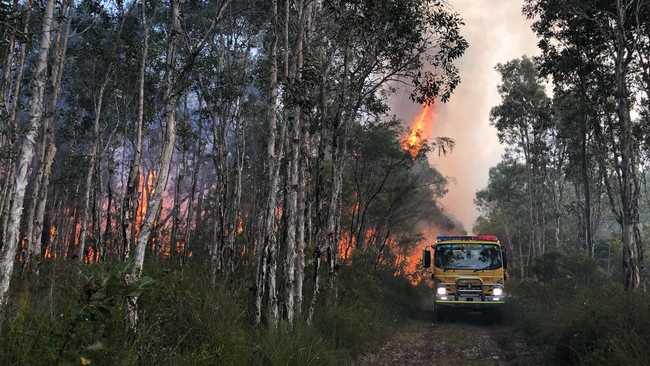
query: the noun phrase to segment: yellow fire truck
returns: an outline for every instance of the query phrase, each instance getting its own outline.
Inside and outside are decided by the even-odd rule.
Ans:
[[[489,312],[498,317],[500,313],[500,308],[505,302],[505,284],[507,264],[505,251],[497,237],[493,235],[480,235],[476,236],[438,236],[436,242],[424,250],[423,257],[423,266],[431,276],[434,290],[433,303],[434,320],[442,321],[445,313],[452,309],[465,308]]]

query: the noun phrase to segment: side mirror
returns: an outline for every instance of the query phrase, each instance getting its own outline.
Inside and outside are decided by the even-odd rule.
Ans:
[[[423,253],[423,266],[424,268],[428,268],[431,267],[431,251],[427,250],[424,250]]]
[[[506,252],[505,250],[502,250],[502,256],[503,264],[503,268],[507,270],[508,268],[508,262]]]

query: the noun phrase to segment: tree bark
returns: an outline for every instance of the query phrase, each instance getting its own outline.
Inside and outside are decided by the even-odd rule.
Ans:
[[[317,216],[318,214],[317,227],[323,224],[322,213],[324,211],[323,206],[325,200],[321,198],[321,191],[322,175],[320,171],[320,163],[324,161],[325,157],[327,127],[325,126],[327,119],[327,95],[326,89],[328,73],[326,66],[321,75],[319,102],[319,106],[321,117],[320,123],[321,127],[319,148],[317,160],[316,175],[315,195],[314,199],[317,204]],[[313,267],[314,265],[312,294],[307,315],[307,323],[312,324],[316,305],[320,291],[320,280],[321,260],[322,252],[325,247],[326,233],[321,229],[315,235],[315,245],[313,257]],[[321,56],[324,65],[328,65],[323,52]]]
[[[37,273],[42,250],[41,245],[45,211],[47,204],[48,193],[52,167],[57,150],[54,131],[54,121],[66,56],[72,17],[70,15],[70,2],[66,1],[63,16],[67,21],[62,34],[59,30],[59,38],[57,42],[56,54],[56,62],[51,78],[52,94],[49,101],[43,123],[44,124],[43,155],[41,170],[38,175],[40,189],[33,196],[37,202],[35,210],[35,216],[29,215],[28,225],[33,223],[33,227],[27,229],[27,236],[29,252],[28,261],[33,261],[32,269]]]
[[[591,192],[589,170],[589,159],[587,153],[587,141],[588,137],[587,128],[587,118],[585,117],[582,122],[581,127],[581,149],[582,155],[581,168],[581,172],[583,183],[583,192],[585,205],[584,209],[585,231],[585,247],[589,252],[591,257],[593,258],[595,254],[594,252],[595,248],[593,242],[592,233],[593,233],[591,224],[592,220],[591,205]]]
[[[300,104],[296,103],[291,112],[286,111],[293,114],[290,150],[291,154],[287,171],[288,178],[286,184],[288,193],[287,212],[287,224],[285,269],[286,273],[286,299],[285,303],[288,324],[292,326],[294,321],[296,290],[296,262],[299,250],[304,257],[304,230],[302,238],[298,238],[298,216],[303,216],[302,223],[304,229],[304,193],[300,211],[298,205],[299,187],[299,166],[301,162],[300,156],[302,142],[301,135],[303,131]],[[298,5],[298,33],[295,51],[296,55],[289,78],[288,83],[293,86],[301,79],[301,71],[303,60],[303,46],[304,24],[303,14],[304,0],[299,0]],[[285,54],[288,61],[289,47],[288,41],[289,1],[286,1],[285,18]],[[303,243],[297,243],[299,239]]]
[[[41,123],[43,108],[43,98],[45,86],[46,71],[51,42],[51,30],[54,7],[54,0],[47,0],[42,23],[41,38],[32,81],[29,117],[29,126],[20,149],[15,177],[12,204],[10,213],[6,240],[0,251],[0,311],[4,311],[7,303],[7,297],[14,266],[16,251],[18,247],[22,213],[27,182],[27,175],[34,153],[35,142]]]
[[[615,80],[617,105],[616,109],[620,130],[621,154],[620,158],[621,180],[620,192],[621,200],[621,213],[624,283],[625,289],[638,289],[641,283],[640,265],[639,261],[641,246],[637,241],[634,232],[638,222],[638,202],[639,198],[636,156],[629,102],[629,91],[627,85],[627,77],[630,59],[627,47],[628,41],[625,30],[627,17],[626,12],[626,4],[621,0],[617,0],[617,19],[615,31],[615,45],[616,49],[615,68]]]
[[[16,122],[19,98],[22,87],[24,70],[28,46],[27,42],[23,42],[21,49],[12,91],[9,87],[8,90],[11,94],[11,98],[7,101],[6,106],[9,111],[7,122],[9,131],[7,139],[8,145],[17,146],[16,138],[17,124]],[[7,232],[12,201],[14,192],[15,172],[16,167],[13,158],[10,158],[7,164],[9,172],[8,172],[3,191],[3,201],[0,207],[2,219],[0,223],[2,239],[3,243],[7,241]],[[32,11],[32,1],[28,0],[23,21],[24,22],[23,33],[27,34],[29,30],[29,22]]]
[[[93,178],[95,174],[95,166],[98,159],[100,138],[100,121],[104,94],[109,81],[109,71],[100,87],[95,106],[95,113],[93,127],[93,135],[94,137],[90,157],[87,176],[86,176],[84,196],[84,207],[82,217],[82,224],[80,238],[80,242],[77,253],[78,260],[83,263],[85,254],[86,244],[90,212],[91,198],[91,192],[93,188]]]
[[[132,246],[135,241],[136,233],[138,229],[135,221],[139,204],[138,199],[138,188],[141,178],[140,168],[142,159],[143,132],[144,116],[144,94],[145,76],[148,48],[148,42],[149,32],[147,22],[145,1],[141,0],[141,20],[143,31],[143,42],[139,73],[138,88],[138,105],[135,129],[135,143],[133,149],[133,158],[130,165],[129,174],[127,180],[127,187],[123,199],[121,207],[121,212],[122,220],[121,227],[123,242],[122,253],[125,260],[130,257]]]
[[[146,247],[149,241],[153,226],[161,206],[162,196],[166,186],[169,174],[176,136],[175,130],[176,120],[175,112],[178,96],[174,89],[176,73],[177,40],[182,31],[181,26],[180,0],[172,0],[171,29],[168,38],[168,45],[166,59],[166,66],[164,102],[165,137],[159,165],[160,167],[155,189],[149,201],[149,207],[141,229],[134,255],[134,262],[129,274],[126,278],[127,284],[132,284],[140,278],[144,262]],[[127,317],[130,328],[134,330],[138,321],[137,306],[138,296],[127,298]]]
[[[298,317],[302,314],[305,255],[306,204],[307,198],[306,185],[307,187],[307,176],[306,178],[310,148],[310,143],[309,128],[307,120],[301,122],[302,132],[302,140],[299,145],[300,149],[300,154],[296,163],[298,164],[297,208],[296,249],[296,257],[295,262],[296,270],[294,294],[295,294],[295,312]],[[299,14],[300,30],[296,50],[296,59],[297,71],[296,78],[299,83],[302,78],[302,70],[304,62],[304,53],[303,46],[305,35],[309,21],[309,15],[311,11],[311,3],[305,8],[304,0],[299,0]],[[302,117],[302,111],[299,104],[295,107],[295,119],[299,121]]]
[[[240,211],[241,209],[242,179],[245,155],[245,146],[244,126],[240,119],[240,100],[236,101],[236,111],[234,115],[235,123],[236,145],[235,152],[235,175],[233,185],[232,202],[230,203],[229,220],[228,218],[229,225],[226,246],[228,250],[227,261],[227,269],[229,274],[233,273],[235,269],[235,238],[243,224]]]
[[[275,236],[273,232],[275,219],[278,178],[275,167],[279,164],[276,154],[278,91],[278,67],[277,54],[278,32],[278,7],[277,0],[272,0],[271,41],[269,48],[269,58],[271,62],[269,88],[269,108],[268,112],[269,132],[267,147],[267,171],[268,193],[265,211],[262,216],[263,226],[261,232],[261,250],[259,255],[256,286],[256,295],[255,324],[260,325],[262,314],[262,303],[267,274],[267,266],[272,269],[275,258]],[[277,298],[275,283],[275,272],[268,273],[269,281],[269,322],[274,324],[278,321]]]

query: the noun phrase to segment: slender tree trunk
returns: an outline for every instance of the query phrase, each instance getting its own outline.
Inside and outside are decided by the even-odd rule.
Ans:
[[[239,109],[239,99],[236,104],[237,111],[235,114],[236,124],[235,129],[236,137],[235,168],[235,175],[233,185],[233,196],[232,198],[229,221],[229,227],[226,245],[228,250],[227,263],[228,270],[231,275],[234,271],[235,267],[235,237],[239,232],[243,224],[241,216],[241,211],[242,180],[245,152],[245,140],[243,126],[240,120]]]
[[[15,51],[16,41],[16,35],[17,31],[15,27],[5,26],[3,37],[3,40],[7,40],[7,53],[3,68],[3,76],[0,80],[0,116],[4,116],[5,112],[8,111],[8,107],[9,93],[7,91],[11,89],[11,72],[13,64],[13,59]],[[17,12],[18,8],[18,0],[14,0],[11,8],[11,12]],[[5,142],[2,138],[2,141],[3,146]],[[9,36],[6,34],[10,32]]]
[[[45,168],[47,164],[45,161],[48,148],[48,132],[49,128],[48,123],[52,123],[53,119],[49,118],[48,114],[54,112],[49,101],[46,106],[42,123],[42,129],[40,151],[37,157],[35,165],[39,165],[32,187],[30,202],[25,218],[26,226],[26,246],[28,250],[28,254],[25,263],[28,268],[31,267],[31,258],[33,243],[34,220],[40,192],[45,172]],[[63,35],[62,33],[63,29],[60,25],[55,23],[53,28],[61,30],[56,33],[54,53],[57,57],[61,48]],[[52,84],[57,84],[57,75],[56,68],[58,68],[59,60],[55,65],[55,70],[52,74]],[[51,100],[57,97],[58,91],[54,90]],[[67,11],[66,9],[61,9],[64,16]]]
[[[43,17],[40,43],[32,80],[28,130],[21,145],[15,177],[13,196],[6,239],[0,251],[0,311],[4,311],[7,303],[7,297],[14,266],[16,251],[18,246],[22,212],[27,181],[28,170],[34,154],[35,142],[41,122],[43,109],[43,98],[45,86],[46,71],[51,42],[51,29],[54,10],[54,0],[47,0]]]
[[[262,216],[263,223],[260,258],[258,262],[258,277],[256,283],[256,296],[255,325],[261,324],[263,292],[267,276],[267,260],[270,270],[268,274],[269,280],[269,322],[276,324],[278,319],[277,298],[274,267],[276,252],[274,226],[276,211],[276,206],[278,179],[276,172],[276,167],[279,163],[276,153],[278,93],[278,69],[277,54],[278,32],[277,28],[278,18],[278,7],[277,0],[272,0],[271,40],[269,56],[271,62],[270,77],[270,94],[268,118],[269,124],[269,134],[267,146],[268,193],[265,212]]]
[[[592,235],[591,216],[592,216],[591,209],[591,192],[589,172],[589,159],[587,153],[587,140],[588,136],[587,131],[587,120],[585,117],[582,122],[581,129],[582,138],[581,145],[582,158],[581,165],[581,172],[583,184],[583,192],[585,205],[584,208],[585,236],[585,248],[589,251],[592,258],[594,257],[594,247]]]
[[[306,118],[302,123],[302,140],[300,144],[301,148],[298,163],[297,212],[296,247],[296,273],[294,294],[296,298],[295,303],[295,311],[297,316],[302,316],[303,300],[304,269],[305,267],[305,245],[306,215],[310,214],[306,212],[307,196],[307,176],[308,161],[310,153],[310,141],[308,121]],[[296,58],[297,72],[296,77],[299,83],[302,79],[302,70],[304,62],[304,51],[303,49],[304,39],[309,28],[311,9],[311,3],[305,7],[304,0],[299,0],[299,12],[300,32],[298,38],[296,50]],[[302,119],[302,110],[298,104],[295,111],[296,119]]]
[[[20,94],[21,92],[24,69],[28,46],[27,42],[23,42],[20,51],[20,55],[17,67],[16,76],[14,80],[13,94],[9,104],[8,102],[9,114],[8,122],[10,129],[10,141],[12,141],[17,127],[16,120]],[[30,17],[32,12],[32,0],[28,0],[26,6],[25,15],[23,21],[24,25],[23,30],[23,34],[28,34]]]
[[[286,290],[287,294],[285,303],[288,323],[293,326],[295,310],[295,299],[297,295],[296,276],[296,260],[298,255],[302,255],[304,268],[304,231],[300,234],[298,230],[304,230],[304,187],[303,186],[302,202],[298,204],[299,194],[299,178],[301,161],[300,156],[302,141],[301,135],[303,131],[300,105],[296,104],[293,108],[293,121],[291,137],[291,155],[288,164],[288,178],[286,183],[288,192],[287,213],[287,227],[285,268],[286,272]],[[304,0],[300,0],[298,4],[299,13],[298,18],[299,27],[295,53],[295,60],[293,64],[289,83],[294,86],[301,78],[301,71],[303,60],[303,54],[304,20],[303,16]],[[289,47],[288,40],[289,4],[287,0],[286,4],[285,35],[285,52],[288,61]],[[298,228],[299,221],[302,221],[302,229]],[[300,279],[300,289],[302,292],[302,279]],[[302,276],[302,267],[298,275]]]
[[[3,244],[7,239],[7,232],[9,220],[9,215],[11,207],[13,196],[13,190],[15,178],[15,168],[10,158],[9,164],[10,164],[9,170],[7,175],[3,194],[4,197],[1,208],[0,232],[2,241]]]
[[[135,132],[135,143],[134,150],[128,177],[127,185],[122,204],[122,221],[121,225],[123,241],[123,254],[125,259],[130,257],[131,250],[137,228],[136,227],[135,218],[137,214],[138,204],[138,189],[141,175],[140,168],[142,157],[143,131],[144,115],[144,95],[145,73],[147,60],[148,46],[148,30],[145,0],[141,0],[141,19],[143,31],[143,42],[141,59],[139,73],[138,90],[138,105]]]
[[[343,78],[341,96],[341,102],[343,105],[340,110],[337,120],[338,125],[334,127],[332,153],[333,168],[332,175],[333,185],[328,216],[327,233],[327,243],[328,273],[330,293],[329,301],[335,306],[338,300],[337,278],[338,270],[338,253],[340,237],[340,220],[342,200],[343,172],[347,145],[347,137],[353,116],[356,111],[351,109],[347,101],[350,93],[349,86],[349,66],[350,50],[348,46],[345,46],[343,65]]]
[[[210,260],[211,282],[212,286],[216,286],[217,280],[217,275],[223,270],[224,260],[224,249],[228,233],[226,209],[229,188],[228,186],[229,182],[227,169],[226,134],[227,129],[226,124],[227,117],[222,117],[217,124],[217,119],[213,118],[214,129],[213,130],[213,162],[216,173],[216,179],[218,183],[215,190],[216,199],[214,212],[215,216],[213,232],[213,240]]]
[[[303,293],[304,274],[305,262],[305,236],[306,222],[305,224],[306,206],[306,156],[304,153],[302,158],[299,163],[298,180],[297,214],[296,255],[296,270],[295,287],[294,291],[296,299],[295,300],[295,311],[297,316],[302,315]],[[303,145],[307,144],[306,137],[304,137]],[[303,136],[305,132],[303,131]]]
[[[30,247],[30,257],[32,257],[33,265],[32,269],[38,274],[38,266],[41,259],[42,249],[42,237],[44,221],[45,211],[47,203],[48,188],[51,175],[52,166],[56,152],[56,148],[54,143],[50,142],[46,151],[45,160],[44,173],[40,190],[38,204],[34,226],[34,230],[32,233],[32,244]]]
[[[201,158],[203,149],[202,138],[202,124],[200,124],[193,164],[191,187],[186,220],[184,236],[184,250],[183,257],[186,258],[191,252],[190,244],[192,240],[192,232],[198,229],[197,224],[193,229],[191,224],[195,223],[194,204],[196,196],[198,180],[198,176],[201,166]],[[200,212],[200,198],[197,203],[197,212]]]
[[[324,201],[321,197],[321,191],[322,175],[320,171],[320,163],[324,161],[327,127],[325,126],[327,119],[327,100],[326,89],[328,73],[328,69],[324,68],[321,77],[319,109],[321,114],[321,123],[320,141],[318,154],[316,171],[315,200],[317,204],[317,212],[318,218],[317,223],[317,227],[323,223],[322,216]],[[322,230],[316,229],[317,233],[315,234],[316,240],[313,257],[313,265],[314,269],[313,280],[312,295],[307,316],[307,323],[311,324],[313,320],[315,309],[320,291],[320,281],[321,259],[323,249],[326,238],[326,233]],[[321,54],[324,66],[326,64],[325,55]]]
[[[623,257],[624,285],[626,289],[638,289],[641,283],[640,263],[639,262],[641,243],[636,241],[634,233],[635,228],[638,224],[638,183],[635,145],[630,114],[629,97],[629,91],[627,85],[627,77],[630,61],[627,48],[628,42],[625,30],[626,24],[626,6],[622,0],[617,0],[618,19],[616,23],[615,38],[616,51],[615,68],[615,81],[617,106],[616,110],[621,132],[620,140],[621,148],[620,166],[621,172],[621,214]]]
[[[88,226],[90,217],[91,195],[93,187],[93,178],[95,175],[95,166],[98,160],[100,137],[100,123],[104,94],[109,81],[109,74],[108,72],[99,90],[95,108],[95,112],[93,128],[93,132],[94,138],[90,156],[88,171],[85,182],[84,201],[84,206],[82,218],[82,224],[80,238],[80,242],[77,253],[78,260],[83,264],[86,246],[86,239],[88,231]]]
[[[143,223],[135,250],[132,269],[126,279],[127,283],[132,284],[140,278],[144,262],[146,247],[149,241],[153,226],[161,206],[162,196],[167,184],[176,136],[175,132],[176,118],[175,111],[179,93],[174,92],[175,68],[177,49],[177,40],[182,31],[181,26],[180,0],[172,0],[171,31],[168,36],[168,46],[166,60],[166,66],[164,102],[165,137],[160,160],[160,167],[155,189],[150,199],[149,208]],[[138,297],[134,296],[127,299],[127,318],[131,329],[135,328],[138,322],[137,305]]]
[[[48,193],[52,167],[57,150],[54,131],[54,121],[66,57],[68,41],[72,18],[70,14],[70,2],[65,3],[64,17],[67,21],[63,33],[62,38],[57,42],[56,57],[56,61],[52,76],[52,92],[43,122],[45,127],[44,131],[45,135],[44,143],[46,143],[41,171],[39,174],[40,180],[40,188],[38,195],[35,216],[33,220],[33,230],[27,229],[28,241],[28,246],[30,253],[28,258],[33,258],[36,262],[32,269],[37,272],[42,250],[41,245],[45,211],[47,204]]]
[[[16,138],[17,126],[17,113],[23,81],[23,77],[28,45],[27,42],[23,42],[20,49],[20,54],[13,86],[13,90],[9,90],[11,93],[11,98],[7,102],[7,107],[9,111],[7,122],[9,132],[7,140],[10,146],[17,146]],[[14,194],[15,173],[16,165],[14,159],[10,158],[7,163],[9,170],[6,178],[2,204],[0,207],[2,218],[0,223],[2,231],[1,232],[3,243],[7,241],[7,233],[9,222],[10,211]],[[26,6],[25,14],[23,20],[24,25],[23,30],[23,34],[28,34],[29,28],[29,22],[32,11],[32,1],[28,0]]]
[[[174,260],[177,256],[177,244],[178,234],[180,222],[180,192],[181,186],[183,179],[183,173],[185,162],[185,152],[183,152],[183,156],[181,159],[182,161],[176,166],[177,172],[175,182],[173,201],[172,216],[172,226],[170,242],[170,248],[169,259]]]

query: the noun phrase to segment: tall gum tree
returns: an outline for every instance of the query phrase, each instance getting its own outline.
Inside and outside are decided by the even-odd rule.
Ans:
[[[176,74],[176,63],[178,40],[182,32],[181,21],[180,0],[172,0],[171,25],[168,38],[164,87],[164,106],[165,136],[159,164],[159,172],[153,194],[149,201],[149,207],[142,225],[134,253],[134,260],[130,274],[126,278],[126,283],[133,283],[140,277],[144,262],[146,247],[161,205],[162,195],[166,188],[173,152],[176,133],[175,129],[176,119],[176,107],[178,96],[174,91]],[[138,296],[127,298],[127,317],[130,327],[134,328],[138,321],[137,304]]]
[[[208,41],[211,41],[216,25],[221,19],[230,2],[229,0],[224,0],[219,3],[208,27],[196,43],[185,45],[188,52],[187,57],[181,67],[177,66],[181,46],[180,42],[186,34],[182,26],[183,16],[181,9],[182,0],[172,0],[170,26],[167,41],[163,98],[163,119],[165,123],[164,138],[154,190],[149,198],[148,209],[138,236],[133,256],[133,262],[130,270],[125,279],[126,284],[133,284],[140,278],[144,263],[146,248],[151,236],[162,205],[162,195],[166,188],[172,161],[176,137],[176,109],[178,101],[184,93],[185,87],[183,76],[191,70],[196,60]],[[138,295],[127,298],[127,321],[131,329],[136,328],[138,321]]]
[[[42,122],[43,106],[43,101],[46,79],[46,72],[51,43],[52,22],[54,10],[54,0],[47,0],[42,20],[41,37],[31,83],[31,95],[28,128],[22,143],[18,157],[13,189],[11,209],[9,213],[9,219],[6,239],[0,251],[0,311],[4,311],[7,303],[7,297],[13,271],[19,238],[24,200],[27,183],[28,170],[33,158],[37,136]]]
[[[533,29],[541,38],[540,46],[542,50],[541,62],[543,70],[548,74],[553,75],[558,87],[577,91],[586,102],[594,107],[589,122],[589,130],[593,129],[600,173],[608,196],[611,210],[621,229],[624,282],[625,289],[634,289],[640,287],[641,269],[640,264],[643,260],[643,245],[640,234],[639,217],[640,186],[639,181],[639,144],[633,131],[639,127],[639,121],[632,119],[631,111],[641,108],[629,92],[634,89],[632,83],[643,78],[643,60],[638,51],[641,40],[645,38],[638,16],[642,2],[635,0],[618,0],[614,2],[587,3],[575,0],[568,1],[550,0],[527,0],[524,7],[525,14],[534,19]]]

